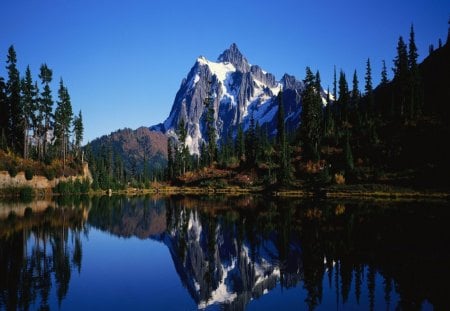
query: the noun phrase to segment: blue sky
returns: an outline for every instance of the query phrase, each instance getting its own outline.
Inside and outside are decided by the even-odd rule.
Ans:
[[[353,71],[357,70],[362,89],[366,61],[369,56],[372,62],[374,83],[378,84],[382,59],[391,69],[399,34],[408,39],[410,24],[414,23],[420,60],[427,56],[430,43],[437,46],[438,38],[446,41],[450,8],[450,0],[398,0],[362,1],[352,0],[306,1],[298,0],[258,1],[234,0],[226,1],[200,0],[196,1],[144,0],[117,1],[109,0],[2,0],[0,6],[0,76],[6,76],[5,63],[8,46],[14,44],[18,57],[18,64],[22,74],[28,63],[36,79],[41,62],[46,62],[54,73],[54,97],[57,90],[57,83],[61,75],[69,89],[74,111],[82,110],[85,124],[85,142],[123,127],[149,126],[163,121],[168,116],[178,87],[200,54],[214,61],[234,41],[251,63],[260,65],[279,79],[286,72],[303,79],[306,65],[320,71],[324,88],[332,84],[333,66],[345,71],[350,85]]]

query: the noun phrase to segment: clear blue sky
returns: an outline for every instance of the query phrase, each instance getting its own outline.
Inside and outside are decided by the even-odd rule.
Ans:
[[[345,70],[350,85],[353,71],[357,70],[362,89],[366,58],[370,57],[373,67],[374,83],[378,83],[382,58],[391,68],[399,35],[403,35],[407,42],[410,25],[414,23],[420,60],[427,56],[429,43],[437,46],[438,38],[446,41],[450,8],[450,0],[386,0],[374,1],[342,0],[304,1],[300,0],[256,1],[240,0],[220,1],[120,0],[2,0],[0,6],[0,75],[6,76],[5,61],[8,47],[13,44],[18,55],[18,63],[22,74],[28,63],[36,79],[41,62],[46,62],[54,73],[54,96],[61,75],[69,89],[74,111],[83,110],[85,129],[85,142],[123,127],[149,126],[163,121],[168,116],[173,100],[181,82],[200,54],[213,60],[234,41],[251,63],[260,65],[279,79],[286,72],[303,79],[306,65],[320,71],[324,88],[332,84],[333,65]]]

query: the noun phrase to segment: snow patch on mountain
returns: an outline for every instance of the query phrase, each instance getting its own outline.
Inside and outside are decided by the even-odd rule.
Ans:
[[[156,125],[150,129],[160,130],[176,138],[176,129],[183,118],[187,126],[187,133],[186,144],[192,154],[200,154],[200,147],[207,138],[206,129],[206,110],[204,100],[210,92],[213,96],[214,118],[218,140],[232,130],[235,135],[238,124],[241,124],[246,131],[252,118],[261,125],[268,124],[268,133],[273,135],[276,131],[278,104],[277,95],[282,89],[284,109],[286,114],[285,122],[287,130],[294,130],[300,122],[301,102],[301,94],[304,88],[303,82],[290,75],[286,74],[277,82],[274,76],[256,65],[251,65],[238,49],[235,43],[222,53],[216,62],[209,60],[202,56],[198,58],[186,78],[182,82],[180,88],[177,93],[169,116],[162,125]],[[322,99],[325,106],[327,94],[322,89]]]

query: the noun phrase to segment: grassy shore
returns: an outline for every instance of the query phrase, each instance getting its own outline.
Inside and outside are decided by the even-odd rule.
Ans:
[[[301,198],[314,197],[335,199],[384,200],[450,200],[450,191],[425,189],[421,190],[405,188],[379,184],[358,184],[356,185],[345,185],[322,187],[320,188],[268,189],[261,187],[250,187],[246,188],[234,186],[220,188],[159,185],[144,189],[130,188],[123,190],[112,191],[106,190],[94,191],[90,194],[106,195],[110,194],[129,195],[148,195],[146,194],[174,195],[178,194],[185,195],[232,195],[255,194],[262,194],[283,197],[292,197]]]

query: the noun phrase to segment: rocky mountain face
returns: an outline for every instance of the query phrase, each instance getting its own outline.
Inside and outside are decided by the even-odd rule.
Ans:
[[[286,128],[293,130],[299,125],[301,108],[301,94],[304,88],[303,82],[286,73],[278,82],[273,74],[267,72],[257,65],[251,65],[234,43],[222,53],[215,62],[199,57],[185,79],[184,78],[176,95],[169,117],[162,123],[149,128],[174,136],[180,120],[183,119],[187,125],[188,135],[186,141],[191,153],[198,154],[202,141],[206,139],[206,127],[205,122],[207,109],[205,109],[204,100],[210,93],[213,98],[213,104],[215,113],[214,117],[219,139],[230,131],[235,131],[238,125],[242,123],[244,130],[248,127],[251,117],[262,126],[267,126],[269,134],[273,135],[276,133],[277,95],[282,90],[286,121]]]
[[[126,129],[117,131],[99,138],[90,143],[94,152],[98,153],[101,148],[112,146],[114,153],[121,155],[128,171],[134,166],[139,169],[143,167],[144,154],[151,165],[160,168],[164,166],[167,156],[167,136],[176,136],[176,130],[181,119],[187,124],[187,137],[186,142],[192,154],[198,154],[202,142],[206,140],[206,112],[204,101],[209,94],[213,96],[214,116],[218,141],[231,131],[234,135],[240,123],[246,131],[252,117],[260,126],[267,127],[267,134],[276,135],[278,103],[277,95],[282,89],[286,129],[293,131],[299,126],[302,103],[301,96],[304,86],[303,82],[290,75],[286,74],[278,81],[273,74],[265,71],[257,65],[251,65],[246,58],[239,50],[236,44],[232,45],[222,53],[215,62],[202,57],[197,59],[188,74],[183,80],[174,100],[170,114],[164,122],[147,128],[142,127],[136,130]],[[324,104],[326,95],[322,90]]]
[[[200,309],[204,309],[211,305],[222,304],[223,310],[245,310],[248,303],[272,290],[281,280],[285,286],[293,286],[303,279],[303,263],[301,259],[301,245],[299,241],[293,240],[286,251],[287,257],[283,258],[280,252],[279,237],[275,234],[266,237],[258,236],[257,239],[262,242],[257,245],[246,239],[239,240],[238,228],[203,217],[197,210],[188,210],[180,215],[176,212],[168,213],[168,229],[161,239],[170,251],[174,264],[182,282]]]

